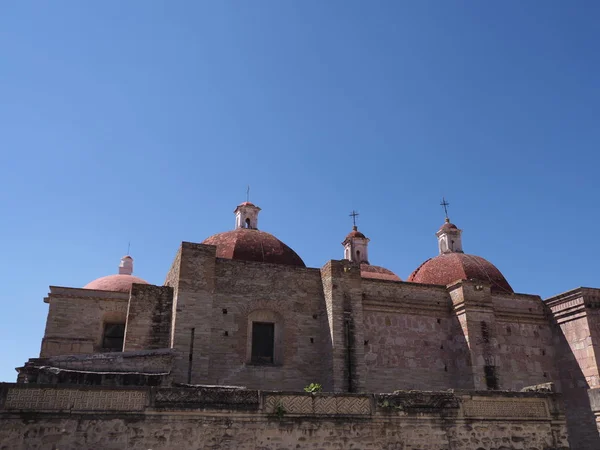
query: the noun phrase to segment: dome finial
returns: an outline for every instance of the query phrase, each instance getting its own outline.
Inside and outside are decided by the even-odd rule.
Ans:
[[[132,275],[133,271],[133,259],[131,256],[127,255],[122,257],[119,265],[118,272],[121,275]]]

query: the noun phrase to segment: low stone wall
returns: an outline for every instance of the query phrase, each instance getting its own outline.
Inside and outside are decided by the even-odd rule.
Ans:
[[[153,388],[122,388],[1,384],[0,389],[0,446],[1,450],[34,449],[218,449],[329,449],[446,450],[519,449],[568,450],[566,427],[557,394],[549,393],[431,392],[413,391],[376,395],[346,394],[310,394],[294,392],[274,392],[229,388],[197,387]]]
[[[104,353],[81,355],[70,355],[31,359],[22,367],[17,369],[19,372],[18,383],[55,384],[115,385],[165,385],[171,383],[171,373],[175,352],[171,349]]]

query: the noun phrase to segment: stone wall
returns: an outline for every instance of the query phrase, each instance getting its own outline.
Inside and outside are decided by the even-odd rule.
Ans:
[[[546,300],[545,304],[552,315],[556,361],[559,372],[558,386],[563,395],[567,421],[571,437],[571,444],[573,448],[595,450],[600,449],[600,440],[593,411],[588,393],[588,389],[597,385],[598,381],[598,366],[593,338],[594,319],[597,319],[596,312],[598,305],[599,289],[579,288]]]
[[[495,314],[495,327],[493,335],[496,341],[495,360],[502,389],[519,391],[524,387],[558,380],[558,370],[556,366],[552,324],[541,299],[536,296],[517,294],[493,296],[493,303]]]
[[[125,323],[129,297],[128,293],[101,291],[59,287],[51,287],[50,295],[44,300],[50,304],[40,356],[45,357],[58,355],[79,354],[102,352],[102,339],[105,323]]]
[[[392,283],[377,281],[363,280],[364,335],[365,361],[367,376],[367,392],[392,391],[396,389],[432,389],[467,388],[471,386],[470,380],[468,352],[465,338],[455,316],[450,314],[449,297],[444,287],[417,286],[411,283]]]
[[[588,396],[590,404],[590,408],[594,415],[597,429],[600,436],[600,388],[596,388],[588,390]]]
[[[172,310],[173,306],[173,288],[166,286],[161,287],[152,285],[132,284],[128,306],[123,351],[129,351],[157,349],[170,347]]]
[[[168,384],[172,381],[170,376],[175,355],[174,351],[170,349],[155,350],[132,352],[116,352],[85,355],[72,355],[30,359],[23,367],[18,368],[19,374],[18,383],[57,384],[114,385],[128,384],[135,385],[151,385]]]
[[[195,388],[140,388],[98,389],[67,387],[63,388],[4,384],[0,388],[0,443],[2,450],[47,449],[154,449],[295,449],[299,448],[332,449],[442,450],[521,449],[565,450],[569,448],[564,421],[556,394],[522,393],[502,393],[400,392],[386,395],[318,394],[314,395],[288,392],[262,392],[250,390]]]
[[[211,331],[210,362],[208,377],[201,382],[212,384],[238,385],[253,388],[275,386],[279,389],[299,390],[312,382],[324,383],[321,370],[323,359],[323,347],[320,343],[323,330],[321,319],[323,312],[323,294],[319,270],[251,262],[216,259],[214,299],[210,317]],[[282,333],[276,349],[276,359],[273,365],[258,365],[250,363],[250,330],[252,317],[267,317],[281,327]]]

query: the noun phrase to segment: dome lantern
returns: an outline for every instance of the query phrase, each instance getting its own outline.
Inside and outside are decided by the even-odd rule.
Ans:
[[[258,222],[258,215],[261,209],[252,203],[248,201],[246,201],[237,206],[234,212],[236,217],[236,221],[235,228],[238,229],[242,228],[258,230],[257,224]]]

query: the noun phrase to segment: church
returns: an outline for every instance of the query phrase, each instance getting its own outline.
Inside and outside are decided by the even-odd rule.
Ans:
[[[307,267],[298,253],[258,225],[260,208],[247,200],[235,207],[235,228],[209,237],[201,243],[181,242],[162,286],[152,285],[134,274],[134,259],[128,255],[121,258],[117,273],[93,280],[83,287],[50,286],[47,321],[40,354],[17,369],[17,382],[3,384],[0,393],[0,448],[322,448],[451,449],[600,449],[600,323],[600,288],[577,288],[546,300],[531,294],[515,293],[501,271],[486,259],[463,251],[462,230],[447,217],[436,233],[439,254],[425,261],[404,279],[369,258],[370,239],[355,225],[342,242],[341,259],[328,261],[320,268]]]

